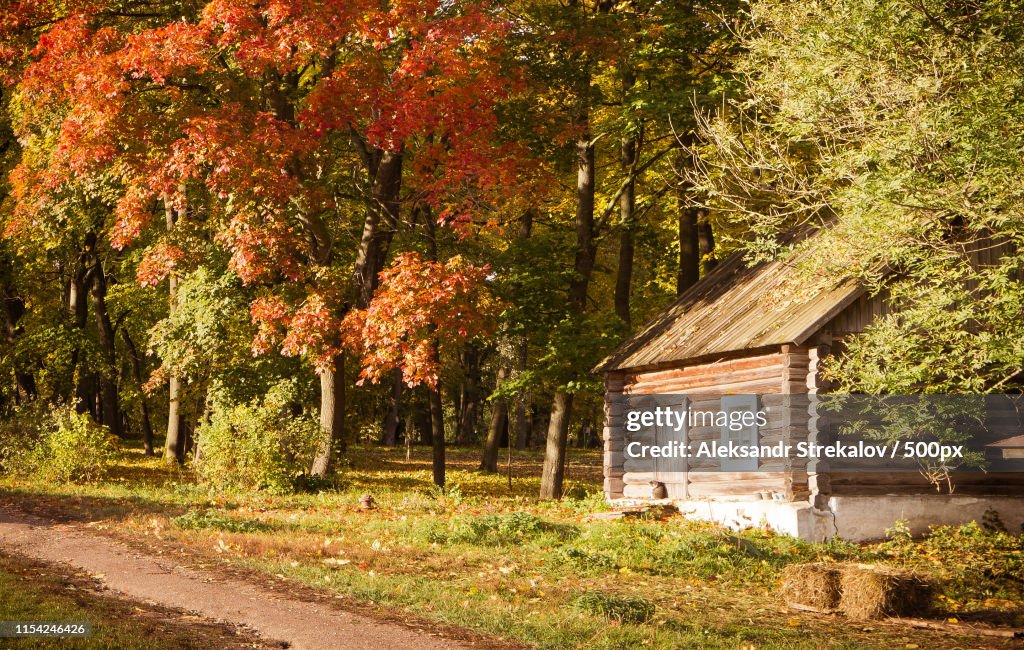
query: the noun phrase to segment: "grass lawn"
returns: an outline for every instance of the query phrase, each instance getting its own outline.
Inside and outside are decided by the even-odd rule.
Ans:
[[[943,530],[924,540],[896,539],[879,545],[809,544],[765,531],[734,532],[673,517],[600,521],[587,516],[607,508],[600,497],[600,454],[593,451],[571,451],[567,500],[537,503],[540,457],[532,452],[513,454],[513,479],[477,473],[478,451],[449,450],[449,489],[442,493],[430,486],[429,450],[417,448],[409,462],[402,451],[360,446],[351,450],[337,490],[287,496],[210,494],[190,473],[128,451],[108,478],[92,485],[55,485],[8,478],[0,480],[0,498],[41,514],[96,522],[94,527],[155,551],[186,554],[194,563],[250,572],[266,579],[349,599],[360,606],[467,628],[515,643],[549,648],[714,647],[974,647],[1005,643],[994,639],[956,637],[877,622],[868,624],[786,610],[775,595],[780,570],[788,563],[830,559],[880,561],[922,569],[944,579],[942,617],[1024,625],[1024,540],[1018,535],[988,533],[977,527]],[[367,511],[358,506],[362,495],[371,494],[378,507]]]
[[[178,612],[122,600],[96,592],[96,580],[84,575],[70,575],[64,570],[13,556],[0,555],[0,621],[92,623],[92,634],[84,638],[0,638],[0,648],[75,648],[103,650],[114,648],[120,650],[238,648],[268,647],[252,636],[227,627],[204,622]]]

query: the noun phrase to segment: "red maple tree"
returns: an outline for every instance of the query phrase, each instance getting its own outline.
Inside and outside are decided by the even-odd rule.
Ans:
[[[307,354],[322,373],[331,372],[341,349],[341,323],[348,305],[369,307],[405,202],[427,204],[440,221],[468,231],[478,215],[526,193],[512,189],[526,155],[515,144],[499,140],[495,109],[521,87],[506,62],[502,39],[509,26],[486,3],[433,0],[210,0],[195,14],[183,14],[172,3],[143,15],[115,2],[80,0],[67,3],[23,2],[0,13],[0,27],[7,36],[35,28],[37,36],[26,66],[15,79],[19,110],[16,128],[29,154],[12,175],[15,215],[8,223],[8,234],[32,233],[57,196],[71,189],[99,194],[111,204],[110,240],[118,247],[130,246],[166,207],[182,218],[200,221],[231,254],[230,266],[245,282],[266,284],[268,293],[251,311],[260,326],[259,350],[275,340],[286,354]],[[172,232],[153,245],[140,269],[140,280],[152,285],[186,256]],[[356,238],[356,246],[340,246],[346,238]],[[479,280],[479,273],[467,273],[463,281]],[[424,277],[412,270],[402,281]]]

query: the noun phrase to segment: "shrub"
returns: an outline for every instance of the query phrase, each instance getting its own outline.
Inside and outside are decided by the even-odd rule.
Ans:
[[[199,449],[194,466],[202,482],[218,490],[264,490],[274,493],[287,493],[309,483],[305,476],[321,434],[318,422],[308,415],[291,416],[286,414],[286,409],[274,393],[247,404],[215,403],[210,414],[197,430]]]
[[[573,600],[573,605],[577,610],[590,615],[601,616],[624,623],[644,623],[653,618],[656,609],[653,603],[645,599],[637,597],[627,597],[596,591],[583,593]]]
[[[0,464],[7,472],[52,481],[92,481],[101,478],[107,471],[116,453],[116,441],[105,426],[97,424],[87,413],[77,413],[71,406],[37,402],[20,408],[13,418],[6,422],[0,430],[3,440],[0,447]]]
[[[41,399],[15,407],[9,417],[0,417],[0,470],[13,474],[28,474],[28,454],[41,437],[51,405]]]

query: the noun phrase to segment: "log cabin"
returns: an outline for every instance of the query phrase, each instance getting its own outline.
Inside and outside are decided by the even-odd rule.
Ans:
[[[808,540],[821,541],[837,535],[852,542],[882,538],[898,519],[908,522],[913,533],[925,533],[930,525],[966,523],[996,516],[1012,531],[1021,531],[1024,519],[1024,471],[958,473],[956,489],[940,491],[919,472],[835,471],[826,463],[756,459],[729,466],[701,467],[698,459],[637,465],[624,452],[627,436],[621,421],[628,399],[680,395],[696,403],[706,400],[725,411],[727,401],[752,401],[772,415],[756,435],[760,445],[793,438],[794,431],[813,436],[817,416],[812,397],[828,391],[820,369],[823,359],[842,350],[844,340],[895,309],[883,291],[872,294],[855,280],[809,286],[800,264],[814,247],[804,245],[773,261],[749,265],[737,254],[721,263],[596,367],[604,376],[605,398],[604,455],[604,490],[607,500],[623,506],[672,502],[688,517],[715,521],[736,529],[761,526]],[[698,426],[685,430],[685,443],[725,439],[727,432],[719,426]],[[975,264],[993,263],[1001,253],[999,247],[985,246],[970,254]],[[1022,433],[1020,418],[1011,418],[1002,437]]]

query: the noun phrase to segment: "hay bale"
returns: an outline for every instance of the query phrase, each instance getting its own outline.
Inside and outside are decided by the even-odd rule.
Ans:
[[[921,576],[912,572],[879,565],[850,564],[842,566],[840,582],[841,593],[840,608],[843,613],[853,619],[871,619],[889,616],[909,617],[927,614],[931,607],[934,588],[930,582]]]
[[[840,602],[840,569],[837,565],[828,563],[787,565],[782,572],[782,595],[787,603],[818,611],[831,611],[836,609]]]

